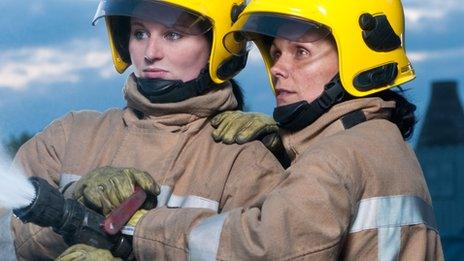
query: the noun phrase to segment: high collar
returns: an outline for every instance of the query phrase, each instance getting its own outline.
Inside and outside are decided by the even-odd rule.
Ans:
[[[195,97],[176,103],[168,103],[160,104],[152,103],[138,91],[135,75],[131,74],[127,80],[123,91],[129,110],[126,110],[124,117],[126,124],[142,119],[144,121],[137,123],[142,127],[157,125],[178,126],[183,126],[188,124],[201,118],[206,118],[223,111],[236,109],[238,104],[233,92],[232,87],[230,83],[226,83],[216,90],[211,91],[203,95]]]
[[[292,132],[281,129],[281,136],[285,147],[292,161],[293,162],[300,154],[304,152],[309,145],[324,137],[330,136],[336,133],[344,130],[343,124],[340,120],[343,116],[353,111],[362,110],[367,120],[378,118],[389,118],[391,111],[395,106],[395,101],[390,101],[386,102],[380,98],[358,98],[341,103],[334,106],[326,113],[319,118],[312,124],[297,132]]]

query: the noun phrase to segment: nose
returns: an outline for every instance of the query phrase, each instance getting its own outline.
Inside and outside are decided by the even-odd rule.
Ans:
[[[163,46],[162,45],[160,40],[155,37],[151,36],[149,39],[145,49],[145,54],[144,59],[147,64],[151,64],[164,58]]]
[[[271,74],[276,80],[279,79],[283,78],[284,79],[288,78],[289,74],[289,65],[288,61],[286,61],[284,56],[282,54],[274,63],[270,69]]]

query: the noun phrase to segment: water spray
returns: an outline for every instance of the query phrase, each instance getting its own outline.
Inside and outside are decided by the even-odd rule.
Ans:
[[[97,248],[110,250],[115,257],[127,258],[132,253],[132,246],[131,239],[121,233],[122,228],[143,203],[148,195],[140,188],[136,187],[134,194],[106,217],[86,207],[74,199],[64,198],[60,191],[48,183],[45,179],[38,177],[27,178],[19,168],[11,167],[11,161],[6,155],[4,148],[0,144],[0,176],[2,180],[0,184],[0,208],[12,209],[14,214],[24,223],[32,223],[42,227],[51,227],[53,231],[62,236],[65,242],[69,245],[81,243],[93,246]]]
[[[9,209],[17,208],[26,206],[30,204],[33,200],[35,196],[35,190],[33,186],[27,179],[23,173],[19,168],[12,167],[11,160],[7,155],[4,148],[0,145],[0,176],[1,180],[0,185],[0,208]]]

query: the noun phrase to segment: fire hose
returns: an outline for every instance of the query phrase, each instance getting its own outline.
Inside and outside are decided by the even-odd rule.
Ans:
[[[69,245],[83,243],[97,248],[110,250],[115,257],[127,258],[132,253],[132,247],[131,238],[122,234],[121,229],[134,213],[138,210],[145,200],[147,195],[141,188],[137,187],[132,195],[117,208],[111,212],[107,218],[100,214],[86,207],[74,199],[64,198],[60,191],[52,186],[45,180],[39,177],[28,178],[35,188],[36,192],[36,196],[32,203],[26,207],[13,210],[13,213],[24,223],[32,223],[42,227],[51,227],[53,231],[62,236],[65,242]]]

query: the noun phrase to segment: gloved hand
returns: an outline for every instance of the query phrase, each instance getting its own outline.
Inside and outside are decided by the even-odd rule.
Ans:
[[[151,208],[150,203],[153,203],[155,198],[159,193],[159,186],[148,173],[131,168],[126,168],[110,167],[108,166],[95,169],[83,177],[76,183],[73,194],[73,198],[89,207],[101,212],[106,216],[114,209],[120,205],[124,201],[134,193],[135,186],[140,186],[147,194],[147,200],[144,207]]]
[[[278,133],[279,128],[273,118],[261,113],[248,113],[240,111],[226,111],[215,116],[211,121],[212,126],[217,129],[212,134],[214,140],[217,142],[221,141],[227,144],[237,143],[241,144],[255,140],[262,140],[265,146],[272,151],[281,143]]]
[[[90,246],[83,244],[78,244],[70,247],[58,257],[55,261],[96,261],[94,260],[103,261],[122,261],[122,259],[113,257],[110,251],[105,249],[100,249]]]

